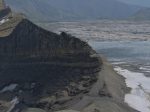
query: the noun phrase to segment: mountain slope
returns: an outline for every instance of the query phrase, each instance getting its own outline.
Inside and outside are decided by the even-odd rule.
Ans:
[[[92,56],[95,52],[87,43],[82,41],[79,39],[65,33],[64,32],[60,35],[47,31],[37,26],[31,22],[20,15],[17,14],[12,17],[8,17],[6,21],[0,25],[0,84],[1,82],[0,89],[0,101],[3,106],[4,107],[0,107],[0,112],[7,112],[2,110],[7,109],[7,106],[12,105],[14,108],[13,104],[5,105],[4,101],[11,101],[13,98],[20,102],[16,104],[19,110],[21,110],[25,107],[30,107],[49,108],[45,104],[41,107],[40,99],[56,94],[56,91],[63,95],[62,91],[68,89],[68,95],[70,96],[80,94],[85,91],[89,91],[89,87],[93,84],[96,79],[96,72],[100,71],[101,65],[101,61],[96,57]],[[83,91],[78,89],[73,92],[74,90],[68,85],[72,82],[80,82],[84,76],[91,78],[88,83],[88,88]],[[15,85],[15,91],[4,88],[8,86],[13,87],[10,85]],[[60,94],[56,96],[61,96]]]
[[[14,13],[7,16],[5,15],[0,18],[4,22],[1,22],[0,27],[0,112],[54,112],[60,110],[66,109],[65,112],[69,112],[67,109],[77,110],[80,112],[92,112],[96,111],[107,112],[137,112],[124,103],[124,96],[127,90],[128,90],[125,85],[123,77],[120,76],[115,72],[110,64],[99,56],[87,43],[77,38],[63,32],[59,35],[55,33],[47,31],[39,27],[20,14],[14,14]]]
[[[145,8],[143,9],[142,9],[138,11],[133,15],[129,18],[131,19],[136,20],[150,20],[150,8]]]
[[[67,109],[78,110],[74,112],[92,112],[96,111],[107,112],[137,112],[124,103],[124,93],[128,90],[125,85],[123,77],[120,76],[114,71],[112,66],[107,62],[96,54],[96,53],[87,43],[82,41],[79,39],[67,34],[63,32],[59,35],[45,30],[37,26],[25,18],[20,15],[15,15],[6,22],[0,25],[0,80],[0,104],[1,102],[0,111],[3,112],[14,112],[18,111],[23,112],[45,112],[49,111],[56,112],[66,109],[65,112],[71,112]]]
[[[148,0],[141,0],[143,1],[139,0],[117,0],[119,1],[130,4],[133,4],[139,6],[146,7],[150,7],[150,1]]]
[[[88,19],[86,20],[92,19],[96,19],[107,18],[112,19],[121,18],[125,18],[131,15],[136,12],[139,8],[131,5],[131,6],[117,1],[115,0],[74,0],[43,0],[45,1],[39,0],[28,0],[24,1],[16,0],[7,0],[7,3],[16,11],[22,12],[32,19],[36,20],[46,20],[44,21],[51,20],[55,21],[60,20],[75,20]]]

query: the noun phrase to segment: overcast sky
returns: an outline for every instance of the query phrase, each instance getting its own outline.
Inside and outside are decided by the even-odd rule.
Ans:
[[[150,7],[150,0],[119,0],[117,1],[122,1],[128,3],[137,5],[142,6]]]

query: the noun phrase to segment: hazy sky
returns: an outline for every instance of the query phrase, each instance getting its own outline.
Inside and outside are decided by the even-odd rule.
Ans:
[[[117,1],[122,1],[128,3],[137,5],[142,6],[150,7],[150,0],[119,0]]]

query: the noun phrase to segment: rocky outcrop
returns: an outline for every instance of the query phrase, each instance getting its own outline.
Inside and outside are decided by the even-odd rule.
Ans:
[[[115,72],[110,64],[104,60],[85,42],[75,37],[63,32],[59,35],[55,33],[47,31],[37,26],[24,17],[20,14],[16,16],[3,18],[4,20],[0,26],[0,112],[67,112],[137,112],[125,104],[123,99],[124,95],[128,90],[125,85],[124,79]]]
[[[28,107],[34,107],[48,110],[46,109],[54,108],[54,111],[57,107],[56,104],[66,102],[67,98],[70,101],[70,97],[79,95],[80,94],[87,93],[90,89],[97,79],[95,74],[100,70],[102,63],[100,59],[95,56],[96,52],[85,42],[77,38],[63,32],[59,35],[45,30],[37,26],[31,22],[20,15],[16,15],[15,17],[9,18],[9,20],[1,25],[0,26],[0,31],[1,35],[0,42],[0,80],[1,84],[0,86],[1,90],[6,90],[0,92],[0,100],[12,100],[13,97],[17,96],[20,103],[16,105],[21,109]],[[55,100],[53,101],[54,105],[50,102],[40,101],[46,97],[51,97],[54,95]],[[66,99],[61,99],[62,96],[66,96]],[[10,85],[17,84],[17,86],[13,87]],[[8,90],[2,89],[7,88]],[[75,83],[75,85],[71,84]]]

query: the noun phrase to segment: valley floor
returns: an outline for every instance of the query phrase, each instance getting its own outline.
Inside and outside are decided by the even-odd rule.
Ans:
[[[150,21],[121,21],[113,20],[115,21],[105,20],[102,20],[98,21],[89,21],[71,22],[62,22],[44,23],[36,23],[39,25],[48,30],[53,31],[57,33],[59,33],[63,31],[67,32],[71,34],[84,40],[96,40],[100,41],[117,40],[150,40]]]

